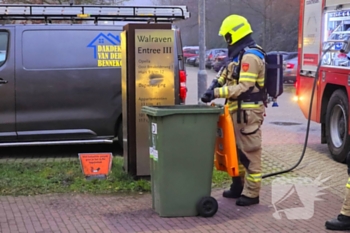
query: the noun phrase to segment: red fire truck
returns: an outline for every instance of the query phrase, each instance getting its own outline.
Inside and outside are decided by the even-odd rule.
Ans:
[[[311,116],[310,120],[321,124],[321,144],[327,143],[330,152],[334,160],[341,162],[345,162],[347,153],[350,151],[350,126],[349,121],[350,85],[350,56],[349,49],[344,49],[348,43],[350,46],[350,0],[301,0],[298,43],[299,55],[298,70],[296,86],[296,97],[298,104],[307,119],[309,116],[309,110],[313,85],[316,78],[316,84],[313,97]],[[328,48],[331,48],[328,52],[323,52]],[[317,71],[319,63],[320,65],[318,72]]]

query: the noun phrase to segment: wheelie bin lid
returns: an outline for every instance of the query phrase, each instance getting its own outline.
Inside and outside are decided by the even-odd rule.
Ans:
[[[143,106],[141,110],[144,113],[151,116],[165,116],[179,114],[222,114],[223,112],[223,108],[218,106],[200,105],[165,105],[161,106]]]

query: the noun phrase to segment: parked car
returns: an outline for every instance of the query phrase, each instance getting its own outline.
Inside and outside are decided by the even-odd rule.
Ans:
[[[193,65],[196,67],[200,66],[199,65],[199,55],[195,57],[195,60]],[[206,61],[208,56],[209,56],[210,50],[206,51],[205,57],[205,61]]]
[[[195,62],[196,60],[199,56],[198,53],[197,55],[187,58],[186,63],[189,65],[195,66]]]
[[[189,49],[192,49],[199,50],[199,46],[185,46],[184,45],[183,50]]]
[[[194,66],[197,67],[199,66],[199,56],[197,56],[195,57]]]
[[[282,54],[283,58],[284,61],[289,60],[293,58],[298,56],[298,53],[296,52],[279,51],[278,51],[269,51],[271,52],[267,52],[267,54],[274,54],[278,53]]]
[[[298,56],[298,52],[288,52],[287,54],[283,56],[284,61],[286,61],[294,58]]]
[[[284,51],[270,51],[266,53],[269,54],[274,54],[279,53],[285,55],[286,55],[290,52]]]
[[[208,50],[206,54],[205,65],[206,68],[211,69],[213,66],[216,56],[220,53],[224,53],[226,52],[227,54],[227,48],[216,48]]]
[[[216,55],[213,63],[212,67],[214,71],[218,72],[221,68],[227,61],[227,59],[228,51],[224,51],[226,52],[221,52]]]
[[[186,63],[187,63],[187,59],[193,57],[198,56],[199,54],[199,49],[189,48],[188,49],[184,49],[183,52],[183,56]]]
[[[283,77],[284,75],[284,82],[293,83],[297,82],[296,81],[296,78],[298,62],[298,56],[297,56],[293,58],[285,61],[283,62],[284,66]]]

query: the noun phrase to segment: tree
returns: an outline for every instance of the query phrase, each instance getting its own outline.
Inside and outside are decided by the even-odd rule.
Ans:
[[[220,0],[212,1],[206,0],[206,44],[207,48],[220,47],[226,47],[224,40],[218,36],[219,27],[223,19],[230,14],[239,14],[245,16],[251,24],[254,32],[252,37],[268,51],[271,50],[282,50],[291,51],[296,50],[297,46],[299,13],[299,1],[281,0]],[[191,13],[191,19],[175,22],[182,30],[183,43],[186,45],[198,45],[198,0],[153,0],[154,4],[169,5],[186,5]]]
[[[260,24],[259,37],[261,44],[267,51],[272,50],[281,50],[292,51],[297,49],[297,45],[299,17],[299,2],[295,1],[285,0],[255,0],[254,4],[249,0],[242,0],[241,2],[246,5],[250,10],[256,14],[256,17],[260,18]]]

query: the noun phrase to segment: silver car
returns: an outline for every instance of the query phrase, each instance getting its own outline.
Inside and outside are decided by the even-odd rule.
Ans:
[[[284,69],[283,73],[284,77],[284,82],[289,83],[294,83],[296,82],[296,78],[298,62],[298,57],[294,57],[294,58],[287,60],[284,61]]]

